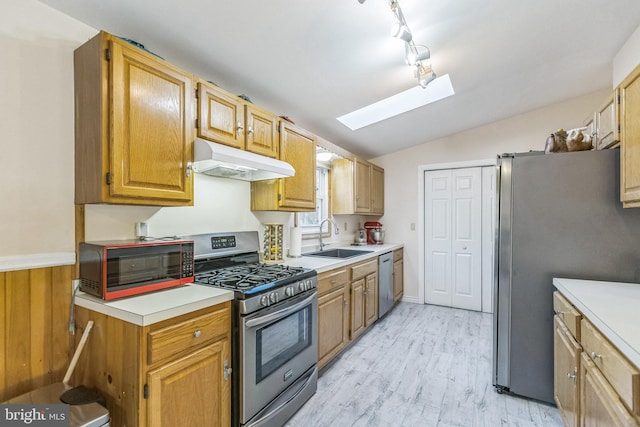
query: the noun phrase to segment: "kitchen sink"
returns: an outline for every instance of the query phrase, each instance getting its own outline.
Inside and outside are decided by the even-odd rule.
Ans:
[[[366,254],[373,251],[365,250],[341,249],[328,249],[330,250],[319,251],[303,254],[303,256],[315,256],[320,257],[339,258],[343,259]]]

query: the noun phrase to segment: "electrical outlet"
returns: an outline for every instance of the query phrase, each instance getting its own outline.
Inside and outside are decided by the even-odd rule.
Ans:
[[[146,222],[140,222],[136,223],[136,236],[139,237],[147,237],[149,232],[148,223]]]
[[[348,223],[346,222],[344,222],[344,229],[345,233],[347,231]]]
[[[410,229],[411,231],[415,231],[416,227],[416,224],[415,223],[411,223],[410,225]]]

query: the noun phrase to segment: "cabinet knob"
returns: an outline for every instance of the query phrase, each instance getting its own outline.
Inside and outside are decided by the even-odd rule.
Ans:
[[[254,132],[254,131],[252,127],[253,126],[249,126],[248,131],[247,129],[247,133],[250,137]]]
[[[591,359],[595,361],[595,359],[600,358],[602,358],[602,355],[598,354],[594,353],[596,352],[591,352]]]
[[[191,176],[193,169],[193,162],[189,161],[188,160],[186,167],[186,176],[189,177]]]
[[[331,280],[330,283],[333,285],[338,281],[334,279],[335,280]]]
[[[567,378],[572,379],[575,386],[576,382],[577,374],[577,368],[574,368],[574,372],[572,373],[567,373]]]
[[[195,338],[199,338],[202,334],[203,333],[199,330],[195,330],[197,331],[194,331],[193,336]]]
[[[224,380],[228,380],[229,377],[232,373],[232,369],[229,365],[228,359],[224,361],[223,372]]]
[[[244,128],[243,124],[239,121],[237,123],[237,133],[239,134],[243,132]]]

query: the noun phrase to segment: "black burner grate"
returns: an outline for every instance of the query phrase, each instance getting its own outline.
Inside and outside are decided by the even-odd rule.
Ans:
[[[259,264],[250,264],[228,267],[201,273],[195,276],[195,282],[235,290],[247,290],[262,285],[302,274],[306,270],[300,267],[293,267],[276,264]]]

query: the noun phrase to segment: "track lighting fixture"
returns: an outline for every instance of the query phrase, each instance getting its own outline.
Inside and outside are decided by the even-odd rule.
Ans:
[[[405,42],[405,47],[406,63],[411,66],[415,66],[415,75],[418,80],[419,85],[424,88],[432,81],[436,78],[436,74],[432,70],[431,65],[428,61],[430,58],[430,51],[428,47],[421,45],[416,45],[413,40],[412,34],[408,26],[400,6],[397,0],[389,0],[391,10],[395,16],[396,22],[392,25],[391,36],[399,38]]]
[[[401,39],[405,42],[405,51],[406,63],[415,68],[414,73],[420,87],[424,88],[431,82],[436,79],[436,75],[432,68],[430,61],[429,62],[431,53],[429,47],[422,45],[415,45],[412,34],[407,24],[398,0],[389,0],[389,5],[392,12],[394,14],[395,20],[391,28],[391,36]],[[367,0],[358,0],[361,5]]]

